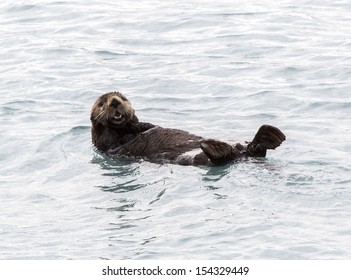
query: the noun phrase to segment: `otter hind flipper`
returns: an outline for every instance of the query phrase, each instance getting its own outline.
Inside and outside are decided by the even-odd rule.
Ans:
[[[208,139],[201,142],[200,147],[213,164],[217,165],[221,165],[226,163],[234,159],[235,159],[235,157],[233,151],[233,147],[227,143],[220,141],[212,139]]]
[[[249,156],[260,157],[265,157],[267,149],[274,149],[281,145],[281,144],[286,138],[284,134],[277,128],[269,125],[262,125],[259,129],[251,143],[249,143],[247,148],[247,152]]]

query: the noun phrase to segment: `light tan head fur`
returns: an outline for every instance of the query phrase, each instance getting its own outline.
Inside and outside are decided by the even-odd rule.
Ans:
[[[92,108],[91,115],[91,120],[94,126],[100,124],[104,126],[118,128],[124,127],[128,123],[134,123],[138,122],[138,118],[134,114],[134,110],[131,105],[129,101],[125,96],[118,92],[109,92],[99,97],[96,101]]]

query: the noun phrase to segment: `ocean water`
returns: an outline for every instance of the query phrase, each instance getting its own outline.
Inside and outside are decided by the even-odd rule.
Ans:
[[[0,2],[0,173],[0,259],[351,259],[351,17],[351,4],[350,0],[252,1],[187,1],[183,0],[105,1],[5,1]],[[123,162],[111,159],[95,150],[91,143],[89,115],[92,104],[99,95],[114,90],[122,91],[131,101],[140,120],[168,127],[183,129],[205,137],[242,141],[251,139],[260,125],[267,123],[279,127],[288,138],[276,151],[269,151],[266,159],[249,160],[220,167],[187,167],[168,164],[162,165],[146,162]]]

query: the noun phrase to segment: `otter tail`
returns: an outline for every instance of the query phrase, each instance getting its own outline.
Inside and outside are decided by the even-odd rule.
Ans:
[[[284,134],[277,128],[269,125],[262,125],[259,129],[251,143],[248,144],[247,149],[247,154],[248,156],[257,157],[265,157],[267,149],[274,149],[281,145],[281,144],[286,138]]]

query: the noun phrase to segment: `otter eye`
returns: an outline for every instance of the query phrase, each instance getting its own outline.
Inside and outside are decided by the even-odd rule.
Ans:
[[[103,100],[102,102],[101,100],[98,104],[99,107],[102,107],[104,104]]]

